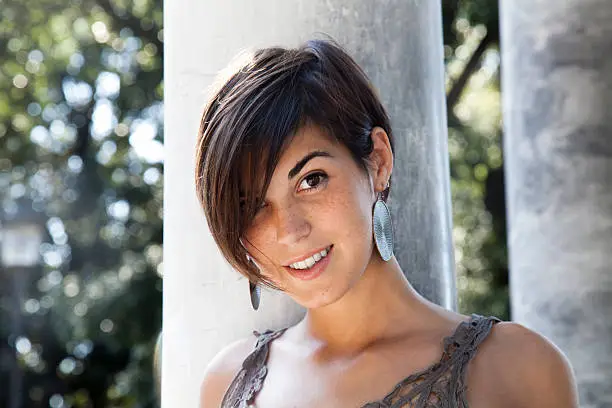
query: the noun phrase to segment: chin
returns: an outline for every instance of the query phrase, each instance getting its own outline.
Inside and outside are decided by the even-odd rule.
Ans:
[[[295,302],[307,309],[316,309],[328,306],[333,304],[341,299],[352,289],[362,276],[368,263],[368,259],[356,259],[349,265],[338,265],[345,263],[340,260],[343,258],[336,258],[337,254],[335,246],[331,255],[333,260],[322,274],[310,280],[300,281],[285,274],[285,283],[289,285],[287,293]],[[362,269],[360,273],[351,273],[348,271],[358,271]]]
[[[307,293],[301,293],[300,296],[292,296],[295,302],[308,309],[319,309],[334,304],[346,295],[354,285],[354,284],[357,279],[348,279],[341,282],[334,281],[322,288],[309,290]]]
[[[336,302],[341,297],[335,297],[327,296],[326,294],[322,294],[322,295],[314,297],[306,301],[298,302],[304,307],[311,310],[323,308],[332,304]]]

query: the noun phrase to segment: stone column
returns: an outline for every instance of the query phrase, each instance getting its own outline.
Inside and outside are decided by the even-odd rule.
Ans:
[[[502,86],[505,132],[505,153],[509,215],[510,279],[513,319],[545,335],[561,348],[570,359],[577,377],[582,407],[608,407],[612,402],[612,113],[612,3],[608,0],[502,0],[501,5],[501,43],[503,67]]]
[[[396,164],[390,205],[395,219],[396,254],[411,281],[424,296],[449,308],[455,308],[455,286],[451,238],[451,221],[442,56],[440,0],[392,0],[387,2],[326,0],[272,0],[223,2],[208,0],[166,1],[165,8],[165,130],[164,299],[162,399],[164,407],[197,407],[199,385],[206,365],[220,348],[231,341],[249,334],[251,330],[284,326],[299,319],[303,312],[282,295],[263,292],[261,309],[256,313],[250,310],[246,280],[230,270],[217,251],[195,197],[193,184],[195,139],[207,88],[215,76],[241,49],[274,45],[295,46],[307,39],[327,33],[348,49],[369,74],[390,112],[396,137]]]

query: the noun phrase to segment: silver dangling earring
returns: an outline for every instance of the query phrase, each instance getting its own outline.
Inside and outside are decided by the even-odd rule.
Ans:
[[[250,299],[252,307],[254,310],[258,310],[260,303],[261,294],[261,290],[260,286],[254,283],[249,280],[249,291]],[[257,265],[249,255],[247,253],[246,257],[248,262],[252,263],[257,266]]]
[[[394,245],[393,236],[393,229],[390,211],[389,210],[383,198],[383,192],[379,193],[373,211],[373,228],[375,243],[378,251],[382,259],[386,262],[393,256]],[[387,189],[389,188],[389,184],[387,184]]]

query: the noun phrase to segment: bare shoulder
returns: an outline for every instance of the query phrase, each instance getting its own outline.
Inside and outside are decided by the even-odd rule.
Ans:
[[[224,347],[211,361],[207,367],[200,388],[200,408],[219,408],[225,393],[235,376],[240,369],[244,360],[253,350],[256,340],[255,336],[251,336],[232,343]]]
[[[544,336],[516,322],[501,322],[494,325],[487,339],[481,344],[474,360],[474,382],[495,388],[495,398],[500,406],[507,406],[527,408],[534,407],[578,408],[577,394],[573,371],[568,360],[561,350]]]

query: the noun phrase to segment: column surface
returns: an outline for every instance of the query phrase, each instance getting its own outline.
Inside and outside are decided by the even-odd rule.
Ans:
[[[502,88],[505,130],[505,159],[509,216],[510,281],[513,319],[543,334],[561,348],[569,358],[576,372],[582,408],[607,407],[612,403],[612,119],[610,112],[612,101],[612,2],[605,0],[505,0],[501,2],[502,52],[503,69]]]
[[[206,91],[217,73],[242,49],[272,45],[295,46],[307,39],[329,34],[347,49],[370,76],[391,116],[396,142],[394,178],[390,204],[395,223],[396,256],[416,289],[427,298],[448,308],[455,308],[455,285],[451,236],[451,223],[441,29],[441,11],[439,1],[423,0],[393,0],[384,2],[324,0],[275,1],[271,0],[222,2],[206,0],[165,1],[165,153],[164,234],[164,321],[162,401],[164,407],[197,407],[199,385],[208,362],[221,347],[236,339],[249,335],[252,329],[276,328],[296,322],[304,313],[283,295],[264,291],[259,312],[250,311],[246,280],[230,269],[220,255],[210,235],[194,192],[194,149],[201,111],[207,96]]]

